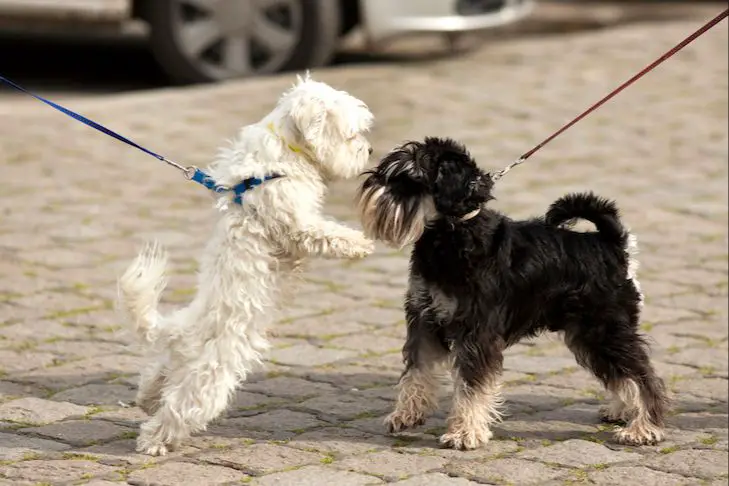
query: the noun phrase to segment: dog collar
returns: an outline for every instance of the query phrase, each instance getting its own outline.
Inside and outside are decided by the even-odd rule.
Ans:
[[[267,126],[268,130],[282,142],[292,152],[301,154],[310,160],[314,160],[314,158],[309,150],[299,145],[290,142],[278,132],[273,122],[269,122]]]
[[[473,218],[479,214],[481,209],[480,207],[466,214],[459,218],[459,221],[462,222],[467,221]]]

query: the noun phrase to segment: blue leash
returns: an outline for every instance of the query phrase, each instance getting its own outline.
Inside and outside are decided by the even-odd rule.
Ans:
[[[234,192],[233,201],[237,204],[242,204],[242,194],[266,181],[282,177],[276,174],[266,176],[262,179],[258,178],[249,178],[232,187],[217,184],[207,173],[194,166],[185,167],[154,152],[115,132],[93,121],[54,102],[37,95],[29,91],[1,75],[0,80],[15,89],[30,96],[83,123],[111,137],[138,149],[183,172],[186,178],[202,185],[206,188],[216,193]]]

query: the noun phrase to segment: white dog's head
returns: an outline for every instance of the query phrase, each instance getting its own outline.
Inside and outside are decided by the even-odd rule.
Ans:
[[[286,126],[279,128],[287,131],[286,136],[293,136],[306,150],[313,160],[328,177],[337,178],[348,178],[356,176],[365,169],[372,151],[371,146],[365,135],[372,125],[373,116],[365,103],[343,91],[337,90],[324,83],[312,80],[308,74],[303,78],[298,76],[296,85],[281,97],[276,110],[284,119],[280,121]]]

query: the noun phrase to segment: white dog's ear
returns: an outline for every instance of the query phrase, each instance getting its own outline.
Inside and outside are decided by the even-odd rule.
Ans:
[[[304,140],[312,146],[316,145],[317,140],[321,137],[327,112],[326,106],[322,100],[316,97],[309,97],[305,99],[299,99],[291,109],[290,116],[296,128]]]
[[[312,81],[311,74],[309,70],[306,70],[303,77],[299,74],[296,75],[297,83],[298,85],[303,84],[309,81]]]

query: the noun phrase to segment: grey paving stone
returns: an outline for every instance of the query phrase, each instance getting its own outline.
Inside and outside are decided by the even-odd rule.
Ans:
[[[480,461],[486,459],[491,459],[510,455],[523,449],[523,445],[526,441],[506,440],[500,440],[496,438],[492,438],[485,447],[468,451],[464,451],[442,448],[436,444],[433,450],[426,449],[427,453],[454,460],[475,460]],[[440,435],[441,431],[439,428],[435,430],[428,430],[428,432]],[[442,432],[446,432],[444,426]]]
[[[129,407],[127,402],[122,408],[118,403],[116,407],[108,406],[103,406],[100,412],[97,408],[91,416],[92,420],[107,420],[122,425],[135,425],[140,422],[147,420],[150,417],[138,407]]]
[[[52,353],[37,352],[31,351],[20,351],[5,349],[0,349],[0,368],[5,372],[11,371],[13,372],[33,368],[38,368],[52,364],[55,357]]]
[[[228,425],[238,427],[244,429],[265,430],[296,431],[324,425],[326,423],[319,421],[314,415],[288,410],[282,410],[276,410],[248,417],[243,417],[232,419],[225,421]]]
[[[2,466],[0,466],[0,477],[8,479],[28,480],[42,483],[54,482],[61,478],[65,481],[76,481],[82,479],[88,479],[94,476],[109,474],[114,471],[113,467],[100,464],[91,461],[79,460],[31,460]]]
[[[316,366],[329,364],[356,356],[358,353],[347,350],[323,348],[304,343],[287,348],[276,350],[270,353],[270,359],[277,363],[290,366]]]
[[[230,411],[239,410],[246,411],[264,408],[268,405],[284,402],[285,400],[274,398],[276,397],[270,397],[263,394],[246,392],[238,390],[232,400],[230,406]]]
[[[594,434],[599,430],[597,424],[593,425],[586,425],[573,422],[552,420],[548,421],[532,420],[520,420],[515,417],[491,427],[496,439],[501,439],[512,438],[525,440],[530,439],[557,441],[562,441],[584,437],[585,435]]]
[[[713,400],[721,401],[725,402],[729,401],[729,393],[727,385],[727,380],[723,379],[692,379],[679,382],[678,389],[686,393],[696,396],[709,398]]]
[[[253,480],[251,484],[259,486],[338,486],[342,485],[361,486],[378,484],[382,484],[383,481],[375,477],[348,471],[337,470],[331,467],[313,466],[306,466],[296,470],[271,474]]]
[[[505,360],[504,368],[510,370],[525,373],[533,373],[537,374],[548,373],[557,373],[565,369],[573,368],[577,366],[574,358],[558,358],[543,356],[528,356],[520,355],[520,356],[510,357]]]
[[[538,384],[552,387],[569,389],[574,390],[578,395],[580,390],[593,389],[599,389],[600,386],[596,379],[589,373],[581,369],[575,369],[571,372],[558,372],[545,377],[538,378]],[[574,399],[580,398],[577,395]]]
[[[629,484],[639,478],[642,484],[646,486],[682,486],[695,485],[701,481],[696,478],[689,478],[679,475],[666,473],[641,466],[627,467],[615,466],[601,471],[591,472],[588,478],[596,484],[606,485],[625,484]]]
[[[65,453],[69,457],[79,456],[84,457],[93,457],[101,463],[123,468],[149,467],[153,464],[201,452],[200,448],[196,446],[196,439],[201,439],[196,436],[173,451],[168,451],[167,456],[153,457],[136,452],[136,429],[134,433],[126,434],[129,438],[83,447],[75,447]],[[222,443],[224,443],[224,439],[216,438],[214,442],[207,442],[206,446],[211,449],[216,448]],[[241,443],[240,438],[236,443]]]
[[[430,473],[411,477],[411,478],[393,483],[400,486],[469,486],[474,486],[478,483],[462,478],[448,476],[442,473]]]
[[[218,485],[240,482],[247,478],[246,474],[233,469],[212,465],[201,465],[184,462],[168,462],[156,467],[143,469],[131,472],[127,479],[128,484],[135,486],[177,486],[193,482],[199,486]]]
[[[287,442],[288,446],[312,451],[316,451],[343,456],[359,454],[377,449],[383,449],[391,446],[395,439],[380,435],[372,434],[348,427],[327,427],[300,434]]]
[[[127,484],[129,484],[124,481],[118,481],[120,482],[113,481],[109,481],[101,479],[96,479],[88,482],[82,483],[86,486],[117,486]]]
[[[309,317],[291,318],[276,326],[275,332],[282,336],[288,336],[302,338],[326,338],[330,339],[339,336],[343,336],[367,330],[367,326],[355,320],[362,312],[341,311],[339,312],[334,312],[323,315],[316,315]],[[315,298],[319,300],[321,293]],[[312,313],[319,313],[315,309]]]
[[[507,409],[515,413],[518,411],[535,411],[553,410],[578,401],[591,401],[596,402],[595,398],[583,392],[576,390],[545,386],[538,383],[527,383],[509,387],[503,391],[505,396]]]
[[[599,421],[599,405],[595,404],[575,404],[554,410],[543,412],[539,412],[531,415],[531,419],[542,421],[549,421],[568,422],[593,426]]]
[[[133,402],[136,390],[124,385],[98,384],[90,384],[81,387],[64,390],[52,396],[53,400],[64,401],[70,402],[82,405],[118,405],[119,402],[128,403]]]
[[[729,417],[726,413],[706,412],[700,412],[698,413],[683,413],[669,418],[669,423],[679,428],[700,431],[716,428],[721,429],[725,429],[729,423]]]
[[[278,397],[293,398],[301,398],[311,396],[315,396],[324,393],[336,391],[336,389],[330,385],[325,383],[316,383],[298,378],[284,376],[280,376],[253,383],[244,384],[244,389],[250,391]]]
[[[133,429],[121,426],[108,422],[103,421],[81,420],[73,420],[44,426],[19,429],[19,432],[36,435],[61,441],[76,446],[85,446],[118,438],[122,438],[126,435],[136,433]]]
[[[38,454],[56,451],[62,451],[70,448],[69,445],[49,440],[33,437],[29,437],[17,434],[5,433],[0,433],[0,461],[13,461],[22,459],[28,455]]]
[[[698,368],[710,369],[725,373],[727,369],[726,350],[718,348],[709,350],[703,347],[691,347],[682,349],[665,356],[665,360],[673,363],[691,366]]]
[[[729,459],[726,452],[722,451],[690,450],[682,450],[668,454],[665,454],[647,461],[645,465],[652,468],[664,471],[683,475],[708,479],[713,479],[722,474],[726,474],[729,469]]]
[[[197,457],[202,462],[230,467],[243,471],[250,475],[257,476],[277,471],[309,464],[317,464],[326,457],[322,454],[310,452],[275,444],[255,444],[248,447],[235,447],[209,451],[202,454]]]
[[[405,454],[401,454],[389,451],[382,451],[349,457],[334,463],[338,468],[377,475],[390,479],[401,479],[416,474],[427,472],[441,468],[446,462],[443,458]]]
[[[574,467],[580,467],[600,465],[625,462],[635,462],[641,459],[641,455],[633,452],[616,451],[599,444],[587,441],[575,439],[571,439],[551,446],[529,451],[525,451],[519,454],[519,457],[564,465]]]
[[[4,420],[27,424],[44,424],[58,421],[70,417],[82,417],[90,411],[89,408],[72,404],[65,401],[54,401],[33,397],[27,397],[8,402],[0,406],[0,420]]]
[[[486,462],[455,461],[446,467],[448,473],[473,479],[479,482],[485,482],[489,484],[541,484],[545,481],[568,476],[568,471],[536,462],[512,458],[505,459],[498,459]]]
[[[65,363],[54,367],[38,369],[17,375],[20,379],[46,387],[53,390],[61,391],[72,387],[84,385],[99,380],[112,378],[122,374],[137,374],[142,362],[139,357],[124,355],[110,355],[106,356],[99,356],[87,359]]]
[[[313,411],[323,416],[329,416],[341,419],[352,419],[369,415],[380,415],[387,411],[391,408],[391,402],[380,399],[371,397],[367,398],[361,394],[357,393],[338,393],[340,394],[322,395],[318,396],[297,404],[297,408]]]
[[[371,352],[375,353],[380,353],[384,351],[392,351],[399,353],[403,343],[402,339],[398,339],[386,336],[379,335],[372,333],[362,333],[360,334],[352,334],[327,341],[327,345],[338,348],[353,350],[361,354]]]
[[[9,382],[0,381],[0,403],[2,403],[25,396],[41,393],[32,386]]]

